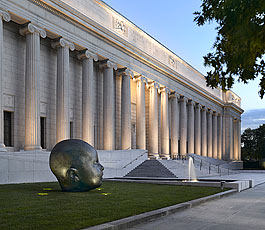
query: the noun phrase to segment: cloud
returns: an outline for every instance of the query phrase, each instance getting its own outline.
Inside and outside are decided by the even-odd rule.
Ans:
[[[253,129],[257,128],[261,125],[265,123],[265,109],[255,109],[251,110],[248,110],[243,113],[241,118],[242,120],[242,128],[241,126],[242,131],[246,129],[246,128],[250,128]]]

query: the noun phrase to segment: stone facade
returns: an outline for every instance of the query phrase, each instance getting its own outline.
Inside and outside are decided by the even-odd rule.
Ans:
[[[220,88],[214,89],[206,87],[204,76],[183,60],[100,0],[0,0],[0,85],[1,89],[0,104],[1,110],[12,112],[12,146],[4,146],[4,124],[3,112],[0,117],[0,151],[41,150],[41,138],[45,138],[45,150],[49,151],[58,141],[72,137],[85,140],[97,148],[106,150],[147,149],[150,157],[173,158],[179,154],[183,155],[190,153],[226,160],[240,160],[240,140],[241,118],[240,98],[231,91],[223,92]],[[40,124],[40,117],[45,118],[45,127]],[[41,133],[41,126],[45,133],[45,137]]]

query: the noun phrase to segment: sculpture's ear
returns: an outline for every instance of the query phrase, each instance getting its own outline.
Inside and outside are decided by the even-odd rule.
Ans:
[[[78,172],[77,169],[73,168],[69,168],[67,171],[67,177],[71,180],[75,182],[78,182],[79,180]]]

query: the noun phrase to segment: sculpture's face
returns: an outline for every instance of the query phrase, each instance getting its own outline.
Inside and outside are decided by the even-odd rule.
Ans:
[[[93,153],[90,153],[80,159],[81,160],[79,168],[77,169],[78,173],[79,180],[83,187],[91,188],[92,189],[97,187],[101,185],[102,178],[103,174],[103,166],[99,163],[97,153],[94,149]]]
[[[98,187],[101,185],[104,167],[99,163],[97,152],[92,146],[85,142],[81,140],[74,139],[70,139],[57,143],[51,152],[50,159],[50,168],[57,178],[63,191],[87,191]]]

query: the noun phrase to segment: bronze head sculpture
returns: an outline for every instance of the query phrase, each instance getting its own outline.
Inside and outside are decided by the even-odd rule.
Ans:
[[[63,191],[86,191],[94,189],[100,186],[102,182],[103,170],[104,170],[103,166],[99,163],[97,151],[93,147],[87,143],[81,140],[75,139],[70,139],[59,142],[55,145],[51,152],[49,161],[50,167],[52,171],[56,177]]]

